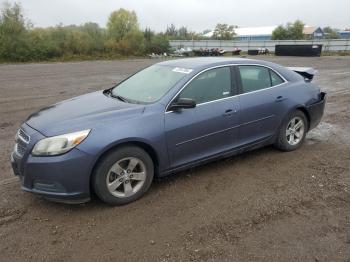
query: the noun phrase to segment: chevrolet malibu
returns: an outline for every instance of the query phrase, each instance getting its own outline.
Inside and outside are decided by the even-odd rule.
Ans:
[[[272,144],[282,151],[291,151],[300,147],[304,141],[306,133],[320,122],[324,110],[326,94],[310,81],[316,72],[311,68],[286,68],[273,63],[255,60],[224,58],[192,58],[161,62],[138,72],[112,88],[83,95],[49,106],[29,116],[17,132],[15,145],[11,160],[14,172],[20,179],[23,190],[41,195],[52,200],[73,203],[86,202],[94,192],[103,201],[112,205],[120,205],[134,201],[146,193],[155,177],[160,177],[223,157],[228,157],[241,152]]]

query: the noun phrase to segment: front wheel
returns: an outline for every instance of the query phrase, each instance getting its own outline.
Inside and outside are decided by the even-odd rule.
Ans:
[[[308,122],[304,113],[299,110],[296,110],[287,117],[280,128],[275,145],[278,149],[285,151],[293,151],[301,146],[305,138],[307,131],[308,126]]]
[[[125,146],[111,152],[100,161],[94,171],[92,183],[96,195],[104,202],[113,205],[120,205],[129,203],[141,197],[149,188],[152,182],[154,174],[154,167],[153,162],[149,155],[141,148],[133,146]]]

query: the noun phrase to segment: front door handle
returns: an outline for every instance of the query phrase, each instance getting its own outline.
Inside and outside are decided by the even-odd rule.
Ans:
[[[230,116],[237,112],[236,110],[231,109],[227,109],[223,115],[224,116]]]

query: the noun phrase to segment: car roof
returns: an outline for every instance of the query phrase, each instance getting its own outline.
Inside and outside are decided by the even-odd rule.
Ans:
[[[257,60],[241,58],[219,57],[201,57],[197,58],[185,58],[181,59],[169,60],[162,62],[158,63],[161,65],[178,67],[190,69],[201,69],[219,65],[232,64],[242,64],[240,63],[249,64],[255,64],[270,65],[270,63],[261,60]]]
[[[199,57],[195,58],[190,58],[174,59],[165,61],[158,63],[159,65],[191,69],[193,70],[192,74],[208,68],[217,66],[233,64],[244,64],[261,65],[269,67],[273,69],[279,73],[287,80],[293,82],[302,80],[302,78],[296,73],[280,65],[267,61],[242,58],[222,57]]]

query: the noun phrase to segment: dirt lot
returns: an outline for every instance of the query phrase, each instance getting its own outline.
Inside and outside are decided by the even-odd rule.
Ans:
[[[326,114],[321,125],[309,134],[303,147],[295,152],[283,153],[269,147],[196,168],[154,183],[149,193],[138,201],[127,206],[111,208],[95,200],[87,204],[74,206],[53,203],[20,191],[19,185],[10,168],[9,156],[13,146],[14,135],[18,127],[28,114],[40,108],[69,97],[108,87],[135,71],[157,61],[153,60],[112,61],[68,63],[14,65],[0,65],[0,261],[314,261],[350,261],[350,57],[294,58],[266,57],[283,65],[312,66],[320,71],[315,80],[329,94]]]

